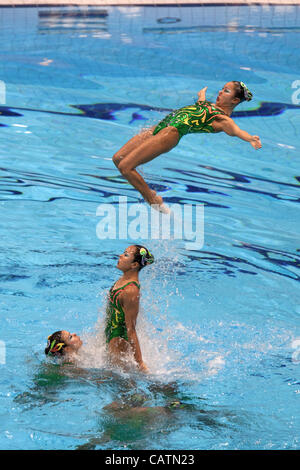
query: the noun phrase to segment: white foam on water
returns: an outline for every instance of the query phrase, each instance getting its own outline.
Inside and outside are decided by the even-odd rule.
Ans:
[[[225,364],[225,362],[224,357],[220,355],[221,356],[217,356],[213,359],[208,362],[207,367],[208,367],[207,371],[207,375],[211,376],[212,375],[216,375],[220,370],[224,368]]]

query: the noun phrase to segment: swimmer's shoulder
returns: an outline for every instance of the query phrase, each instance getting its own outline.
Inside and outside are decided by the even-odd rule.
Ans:
[[[215,133],[221,132],[223,131],[224,123],[229,122],[234,122],[233,119],[228,116],[224,114],[219,114],[221,115],[217,115],[214,117],[214,121],[212,122],[212,126],[214,130]]]
[[[140,296],[140,284],[135,281],[128,283],[120,292],[119,298],[121,302],[125,300],[131,299],[134,300],[138,300]]]

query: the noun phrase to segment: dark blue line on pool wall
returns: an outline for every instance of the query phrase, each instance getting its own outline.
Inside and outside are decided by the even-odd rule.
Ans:
[[[24,116],[20,113],[12,110],[25,111],[34,111],[52,114],[87,117],[97,119],[118,121],[115,112],[125,111],[129,109],[135,109],[129,122],[131,124],[138,120],[148,120],[148,118],[139,113],[146,111],[171,112],[174,109],[157,107],[134,103],[95,103],[97,104],[81,105],[69,105],[73,108],[80,110],[81,113],[69,113],[27,108],[16,108],[5,106],[0,106],[0,115],[8,117],[12,116],[16,117]],[[240,111],[233,112],[232,117],[235,118],[249,117],[264,116],[264,117],[280,115],[285,111],[289,109],[300,109],[300,106],[288,103],[270,102],[261,102],[258,108],[250,110]],[[7,127],[7,124],[0,124],[0,127]]]

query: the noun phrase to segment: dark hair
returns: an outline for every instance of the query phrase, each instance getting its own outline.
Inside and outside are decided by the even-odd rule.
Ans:
[[[235,86],[235,96],[240,99],[240,102],[247,101],[251,101],[253,97],[253,95],[247,87],[243,82],[235,81],[233,81],[233,82]]]
[[[138,262],[139,264],[139,270],[140,270],[145,266],[154,262],[154,257],[147,248],[141,245],[133,245],[136,247],[136,251],[134,257],[134,262]]]
[[[49,336],[48,337],[48,341],[47,346],[44,351],[46,355],[60,356],[64,354],[64,349],[67,345],[64,342],[62,338],[62,331],[56,331],[56,332]]]

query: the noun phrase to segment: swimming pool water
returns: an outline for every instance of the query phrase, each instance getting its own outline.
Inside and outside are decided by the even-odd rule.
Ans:
[[[297,100],[300,76],[298,43],[300,27],[299,7],[239,7],[212,7],[0,8],[2,103],[0,107],[0,200],[1,216],[0,241],[0,341],[0,449],[299,449],[299,278],[299,138],[300,108]],[[254,102],[242,104],[235,118],[238,126],[261,138],[263,148],[255,152],[249,144],[224,135],[187,135],[175,149],[142,167],[143,176],[161,193],[167,203],[205,203],[205,241],[202,250],[187,250],[182,240],[143,240],[158,260],[141,273],[142,297],[138,331],[144,358],[150,370],[149,376],[110,370],[105,361],[102,332],[106,292],[119,275],[115,267],[116,258],[133,240],[101,240],[96,236],[97,208],[102,202],[116,204],[120,195],[128,197],[129,204],[143,201],[121,177],[110,159],[120,146],[144,126],[152,125],[170,110],[192,102],[201,88],[208,85],[207,98],[213,100],[221,86],[231,79],[243,80],[254,93]],[[46,360],[43,354],[47,336],[60,328],[76,332],[84,338],[85,348],[77,365],[59,365]],[[126,411],[106,407],[116,400],[131,405]],[[186,406],[169,410],[167,404],[179,400]]]

